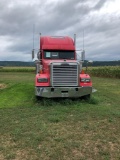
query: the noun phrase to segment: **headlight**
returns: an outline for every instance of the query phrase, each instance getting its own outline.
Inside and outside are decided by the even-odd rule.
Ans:
[[[82,82],[86,82],[87,83],[91,81],[90,78],[81,78],[80,81]]]
[[[38,77],[37,82],[41,83],[48,82],[48,79],[46,78],[39,78]]]

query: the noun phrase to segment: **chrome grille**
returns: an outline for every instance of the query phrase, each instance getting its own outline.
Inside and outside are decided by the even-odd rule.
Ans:
[[[52,71],[51,78],[52,86],[78,86],[78,64],[76,63],[52,63],[51,68],[51,73]]]

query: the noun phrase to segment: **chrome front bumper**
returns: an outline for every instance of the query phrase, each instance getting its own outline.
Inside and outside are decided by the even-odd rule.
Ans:
[[[76,98],[74,97],[79,97],[93,93],[92,92],[92,87],[53,87],[55,88],[51,87],[35,87],[35,95],[37,96],[50,98],[55,97],[72,97]]]

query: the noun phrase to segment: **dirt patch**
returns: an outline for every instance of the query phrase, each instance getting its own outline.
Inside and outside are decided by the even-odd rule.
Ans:
[[[0,82],[0,89],[4,89],[8,87],[7,86],[6,84],[1,84]]]
[[[5,159],[4,155],[0,152],[0,160],[5,160]]]
[[[20,151],[20,149],[16,151],[16,155],[15,160],[23,160],[26,159],[24,160],[29,159],[39,159],[36,154],[34,150],[30,149],[21,149]]]

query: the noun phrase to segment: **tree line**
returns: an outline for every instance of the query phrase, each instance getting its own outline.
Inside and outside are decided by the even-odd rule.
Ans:
[[[98,66],[120,66],[120,60],[116,61],[93,61],[93,63],[88,63],[88,62],[86,59],[83,64],[84,68],[86,65],[91,66],[95,66],[93,67]],[[35,65],[35,63],[33,62],[29,62],[15,61],[0,61],[0,66],[12,66],[10,67],[15,66],[19,66],[34,67]]]

